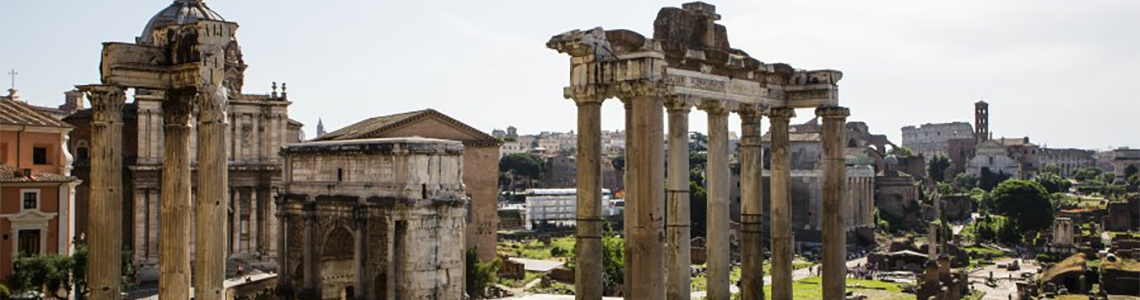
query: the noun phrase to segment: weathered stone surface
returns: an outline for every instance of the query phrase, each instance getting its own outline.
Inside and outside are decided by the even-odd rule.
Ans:
[[[282,152],[286,159],[286,191],[277,202],[279,215],[284,220],[278,242],[284,253],[279,259],[278,295],[285,298],[312,299],[458,299],[463,296],[463,249],[454,245],[463,245],[467,197],[463,185],[463,146],[460,142],[418,138],[401,139],[372,139],[314,142],[286,147]]]

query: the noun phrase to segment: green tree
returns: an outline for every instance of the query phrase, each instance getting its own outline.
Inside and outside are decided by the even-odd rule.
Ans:
[[[1128,165],[1124,170],[1124,178],[1128,179],[1137,174],[1140,173],[1140,168],[1139,168],[1135,165]]]
[[[501,260],[497,258],[489,262],[479,262],[475,248],[471,248],[466,251],[466,293],[475,299],[481,299],[487,296],[486,292],[488,287],[492,284],[497,281],[497,272],[502,264]]]
[[[1068,191],[1071,187],[1071,182],[1054,173],[1043,173],[1035,177],[1034,181],[1043,186],[1049,194],[1056,193],[1063,193]]]
[[[951,162],[949,158],[941,154],[937,154],[932,157],[928,163],[927,167],[928,174],[933,181],[938,182],[945,182],[945,171],[950,168]]]
[[[997,185],[1011,178],[1011,175],[1007,174],[1003,172],[994,173],[989,170],[989,168],[984,167],[981,169],[980,176],[978,182],[978,186],[984,190],[988,191],[992,191]]]
[[[1132,185],[1140,185],[1140,174],[1133,174],[1132,176],[1128,177],[1128,182]]]
[[[914,154],[913,153],[912,149],[905,147],[895,147],[890,150],[888,154],[892,155],[901,156],[911,156]]]
[[[960,173],[955,176],[954,180],[954,184],[957,188],[965,190],[971,190],[978,186],[978,180],[977,176],[970,174],[964,173]]]
[[[991,194],[995,207],[995,213],[1009,217],[1019,232],[1036,231],[1046,229],[1051,225],[1054,215],[1052,203],[1044,187],[1033,181],[1015,179],[1004,181],[995,188]]]
[[[1073,173],[1072,176],[1075,179],[1079,181],[1084,181],[1096,179],[1102,172],[1099,168],[1090,167],[1081,169]]]
[[[1055,164],[1048,164],[1042,169],[1041,173],[1047,173],[1052,174],[1061,175],[1061,171],[1060,167]]]
[[[624,239],[613,232],[608,223],[604,231],[602,240],[603,254],[603,283],[606,294],[612,295],[616,294],[617,289],[624,284],[624,258],[625,254]]]
[[[7,278],[8,283],[17,294],[21,294],[32,291],[36,292],[43,291],[53,298],[60,299],[66,299],[72,288],[72,275],[71,270],[74,265],[74,260],[70,257],[58,254],[38,254],[30,256],[18,256],[12,263],[13,273]]]
[[[623,171],[624,170],[625,162],[625,156],[623,155],[618,155],[617,157],[613,158],[611,162],[615,170],[619,171]]]
[[[707,193],[701,185],[690,180],[690,201],[691,203],[689,212],[691,223],[691,235],[694,237],[702,237],[706,236],[707,216]]]
[[[540,178],[545,166],[545,162],[542,158],[535,155],[523,153],[517,153],[506,155],[500,159],[499,169],[500,173],[505,173],[509,183],[514,181],[516,177],[521,177],[529,182]],[[509,185],[508,189],[514,188],[514,186]]]

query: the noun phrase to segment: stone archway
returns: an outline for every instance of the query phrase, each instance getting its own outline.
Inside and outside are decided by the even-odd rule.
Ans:
[[[320,255],[319,270],[322,294],[322,299],[342,299],[348,289],[354,285],[355,277],[353,264],[355,252],[353,232],[346,227],[336,227],[327,234],[321,247]]]

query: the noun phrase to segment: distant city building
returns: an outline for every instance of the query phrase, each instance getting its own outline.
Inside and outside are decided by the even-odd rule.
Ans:
[[[1006,174],[1014,178],[1021,178],[1021,164],[1016,160],[1010,157],[1006,147],[999,142],[991,139],[983,142],[976,147],[976,154],[968,163],[966,173],[980,177],[983,171],[987,171],[994,174]]]
[[[1039,155],[1041,169],[1050,166],[1056,166],[1061,176],[1068,177],[1079,170],[1087,168],[1093,168],[1097,167],[1096,151],[1070,148],[1066,149],[1048,148],[1042,148]]]
[[[4,236],[0,243],[0,278],[6,278],[12,274],[13,260],[16,255],[56,254],[71,255],[73,238],[80,235],[75,229],[75,188],[81,181],[71,175],[73,157],[67,145],[69,136],[74,127],[39,111],[26,103],[6,97],[0,100],[0,204],[0,231]]]
[[[58,120],[63,118],[73,113],[78,110],[83,109],[85,105],[83,93],[77,90],[65,91],[64,103],[57,108],[54,108],[29,104],[26,100],[22,99],[18,93],[18,89],[13,88],[8,89],[8,96],[0,96],[0,99],[5,99],[24,103],[29,108],[43,115],[51,117]]]
[[[561,189],[529,189],[525,191],[526,198],[525,215],[527,229],[533,229],[541,224],[558,225],[573,225],[577,216],[577,188],[563,188]],[[622,201],[612,199],[610,190],[603,189],[602,217],[618,216],[622,211]]]
[[[323,120],[319,119],[318,118],[318,122],[316,126],[316,138],[319,138],[327,134],[326,130],[323,124]]]
[[[950,141],[958,139],[975,140],[975,131],[968,122],[952,122],[950,123],[943,123],[925,124],[918,126],[907,126],[902,128],[902,146],[911,149],[915,154],[923,156],[927,161],[935,155],[942,155],[950,157]]]

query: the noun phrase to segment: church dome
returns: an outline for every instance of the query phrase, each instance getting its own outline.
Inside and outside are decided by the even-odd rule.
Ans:
[[[155,30],[161,28],[172,25],[177,25],[190,24],[202,20],[206,20],[225,21],[223,17],[211,9],[201,0],[175,0],[173,3],[152,17],[144,29],[141,35],[136,39],[136,43],[144,45],[154,45],[153,35]]]

